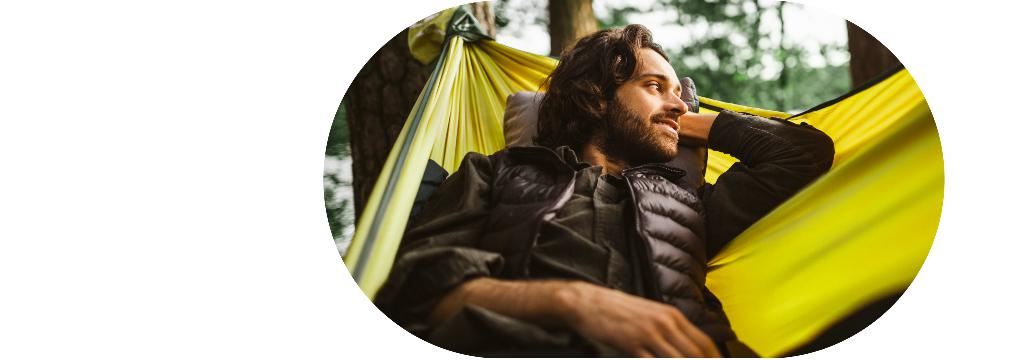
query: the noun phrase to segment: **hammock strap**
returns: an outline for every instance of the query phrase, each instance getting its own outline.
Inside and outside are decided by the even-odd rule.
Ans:
[[[358,262],[352,274],[357,283],[361,283],[370,258],[370,254],[378,237],[378,232],[381,225],[381,220],[385,218],[387,210],[387,206],[379,206],[373,217],[365,239],[366,243],[361,249]],[[425,86],[426,92],[417,106],[409,128],[413,131],[418,128],[429,100],[432,96],[436,81],[443,66],[447,60],[448,44],[451,38],[449,35],[445,40],[438,60]],[[416,134],[410,132],[404,139],[400,146],[397,160],[388,177],[388,182],[382,196],[381,204],[388,204],[393,194],[400,174],[404,167],[411,143]]]

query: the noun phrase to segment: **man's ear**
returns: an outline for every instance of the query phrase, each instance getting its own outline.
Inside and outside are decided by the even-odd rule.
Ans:
[[[602,119],[607,112],[610,104],[610,102],[607,98],[604,97],[597,99],[596,104],[594,111],[596,113],[590,114],[597,119]],[[613,100],[610,100],[614,101],[617,96],[614,92],[610,96],[611,96]]]

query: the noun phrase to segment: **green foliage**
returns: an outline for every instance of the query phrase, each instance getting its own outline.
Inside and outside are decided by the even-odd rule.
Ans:
[[[844,94],[851,90],[851,78],[848,63],[837,64],[828,64],[823,67],[811,67],[801,63],[797,66],[787,66],[784,71],[785,81],[777,80],[780,84],[777,92],[780,99],[775,101],[776,107],[765,106],[769,109],[788,110],[794,114],[808,109],[814,106]],[[830,51],[823,47],[822,52]],[[798,58],[803,55],[792,56]],[[842,46],[842,51],[847,50]]]
[[[332,235],[336,242],[344,239],[346,228],[350,227],[354,222],[352,211],[353,206],[351,196],[343,196],[342,192],[346,192],[351,193],[351,181],[347,181],[343,179],[338,175],[325,172],[324,177],[324,198],[327,216]]]
[[[700,95],[724,101],[768,109],[798,112],[841,95],[850,90],[850,77],[847,60],[833,60],[847,58],[846,44],[830,44],[820,45],[795,43],[786,39],[783,29],[767,27],[763,20],[775,18],[782,23],[784,8],[794,8],[802,5],[781,2],[777,3],[759,0],[652,0],[650,5],[611,7],[604,9],[607,15],[597,17],[599,28],[621,27],[633,23],[634,16],[661,13],[669,15],[669,25],[677,25],[686,30],[655,33],[655,40],[664,43],[679,43],[665,40],[684,35],[687,39],[682,45],[665,47],[674,67],[680,77],[690,77],[695,81]],[[537,9],[546,7],[546,0],[499,0],[494,4],[499,23],[499,31],[515,36],[522,32],[523,27],[547,24],[547,13]],[[812,65],[811,56],[832,60]],[[664,24],[646,24],[650,27]]]
[[[328,138],[326,150],[326,155],[331,156],[346,156],[350,154],[349,141],[349,129],[347,123],[346,109],[343,102],[336,112]]]
[[[598,17],[597,20],[599,28],[604,29],[619,27],[623,27],[632,23],[627,19],[630,15],[643,12],[641,9],[633,6],[627,6],[620,8],[608,8],[609,15],[606,17]]]
[[[845,45],[827,45],[816,48],[786,40],[784,29],[767,30],[762,21],[767,16],[774,16],[784,25],[784,7],[799,6],[782,2],[770,7],[764,7],[759,1],[751,0],[706,1],[682,0],[658,0],[650,10],[671,12],[680,26],[694,30],[695,35],[692,41],[678,48],[666,49],[679,76],[689,76],[697,83],[699,95],[729,102],[769,109],[798,112],[843,94],[850,89],[850,77],[847,62],[835,63],[826,62],[823,66],[810,66],[808,59],[815,51],[827,59],[838,53],[846,54]]]
[[[492,3],[492,8],[495,14],[495,23],[497,31],[511,33],[517,36],[522,28],[528,26],[541,26],[545,29],[547,29],[549,18],[547,8],[547,1],[543,0],[497,0]]]
[[[340,250],[346,248],[351,234],[345,234],[351,231],[354,221],[352,197],[352,182],[349,176],[344,176],[340,165],[350,158],[349,132],[345,107],[342,102],[337,111],[328,138],[325,154],[325,169],[323,177],[324,185],[324,199],[328,221],[333,236]]]

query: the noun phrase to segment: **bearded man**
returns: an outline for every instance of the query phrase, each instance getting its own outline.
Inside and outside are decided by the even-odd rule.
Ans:
[[[390,276],[378,294],[376,304],[389,318],[421,338],[449,350],[480,356],[569,356],[716,357],[726,355],[750,355],[736,338],[718,300],[705,286],[706,262],[730,240],[830,168],[835,151],[831,138],[811,126],[728,111],[717,114],[696,114],[695,94],[681,83],[666,56],[645,27],[634,24],[621,29],[603,30],[583,38],[561,55],[561,61],[548,80],[549,87],[539,111],[536,146],[512,147],[489,156],[469,153],[456,171],[434,192],[405,237]],[[685,171],[664,164],[675,158],[681,146],[709,147],[740,159],[713,184],[694,186],[683,180]]]

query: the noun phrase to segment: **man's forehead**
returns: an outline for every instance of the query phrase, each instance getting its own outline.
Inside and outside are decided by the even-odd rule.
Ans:
[[[674,84],[680,84],[674,69],[666,59],[652,49],[644,48],[640,55],[641,60],[635,72],[634,77],[640,77],[651,76],[661,78]]]
[[[658,53],[651,49],[644,48],[640,55],[640,60],[639,65],[634,72],[633,79],[656,78],[662,81],[670,83],[674,87],[681,88],[681,84],[676,74],[674,69],[668,61]]]

